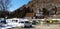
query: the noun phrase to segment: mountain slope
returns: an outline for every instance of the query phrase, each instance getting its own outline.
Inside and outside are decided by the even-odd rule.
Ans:
[[[27,7],[27,10],[33,11],[36,14],[36,13],[40,13],[41,14],[40,12],[43,12],[42,15],[43,15],[43,13],[44,13],[44,16],[48,15],[53,14],[53,15],[56,14],[56,12],[60,12],[60,11],[57,10],[60,10],[60,0],[33,0],[29,2],[27,5],[24,5],[23,6],[15,11],[14,11],[16,13],[16,17],[19,14],[20,15],[21,14],[21,15],[24,16],[22,15],[23,13],[21,13],[21,10],[22,10],[22,12],[24,12],[24,11],[26,12],[25,10],[26,10]],[[25,15],[27,14],[25,13]],[[28,9],[28,8],[30,8]],[[44,9],[43,9],[44,8]],[[44,11],[44,12],[43,11]],[[19,13],[18,12],[19,12]],[[13,14],[13,13],[12,13]],[[18,13],[18,14],[17,14]],[[19,17],[20,17],[20,16]]]

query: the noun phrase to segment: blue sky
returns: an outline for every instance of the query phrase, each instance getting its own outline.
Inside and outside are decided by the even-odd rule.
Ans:
[[[11,4],[12,6],[8,9],[11,11],[13,11],[22,6],[25,4],[26,4],[31,0],[12,0]]]

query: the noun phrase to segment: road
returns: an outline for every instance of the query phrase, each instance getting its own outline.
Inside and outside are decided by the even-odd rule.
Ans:
[[[60,25],[50,24],[49,26],[47,25],[37,25],[33,28],[18,28],[20,27],[12,28],[13,29],[60,29],[59,26]]]

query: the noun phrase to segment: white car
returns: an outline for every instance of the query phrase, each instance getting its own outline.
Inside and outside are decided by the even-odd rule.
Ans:
[[[29,21],[25,21],[24,23],[24,27],[32,27],[32,25]]]
[[[28,21],[21,21],[20,24],[21,22],[21,27],[32,27],[32,24]]]

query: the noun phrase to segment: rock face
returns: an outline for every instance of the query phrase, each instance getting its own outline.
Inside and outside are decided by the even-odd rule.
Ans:
[[[12,14],[15,13],[14,15],[17,16],[18,15],[18,17],[25,16],[26,15],[26,13],[24,14],[24,12],[26,12],[26,10],[28,10],[31,11],[32,13],[35,13],[36,16],[43,16],[43,13],[44,13],[44,16],[47,15],[47,14],[50,15],[50,14],[53,14],[53,15],[56,14],[56,11],[58,13],[60,12],[60,0],[32,0],[27,5],[23,5],[22,7],[14,11]],[[22,15],[23,13],[24,15]],[[28,9],[28,8],[30,8]],[[29,13],[27,12],[27,13]],[[18,15],[18,14],[20,14]],[[43,9],[44,8],[44,9]],[[59,10],[59,11],[58,10]],[[44,12],[43,11],[44,11]],[[19,13],[18,12],[19,12]],[[18,14],[17,13],[18,13]],[[16,15],[15,14],[16,14]],[[20,16],[19,16],[20,15]]]
[[[26,7],[30,7],[34,12],[34,13],[38,13],[39,10],[39,12],[43,11],[43,8],[46,8],[49,12],[48,16],[49,14],[53,14],[54,15],[59,13],[60,11],[60,0],[31,0],[26,6]]]
[[[51,9],[55,7],[56,5],[56,7],[60,7],[60,0],[34,0],[30,1],[27,5],[27,7],[31,7],[31,9],[33,9],[35,11],[39,9],[46,8],[47,9]]]

